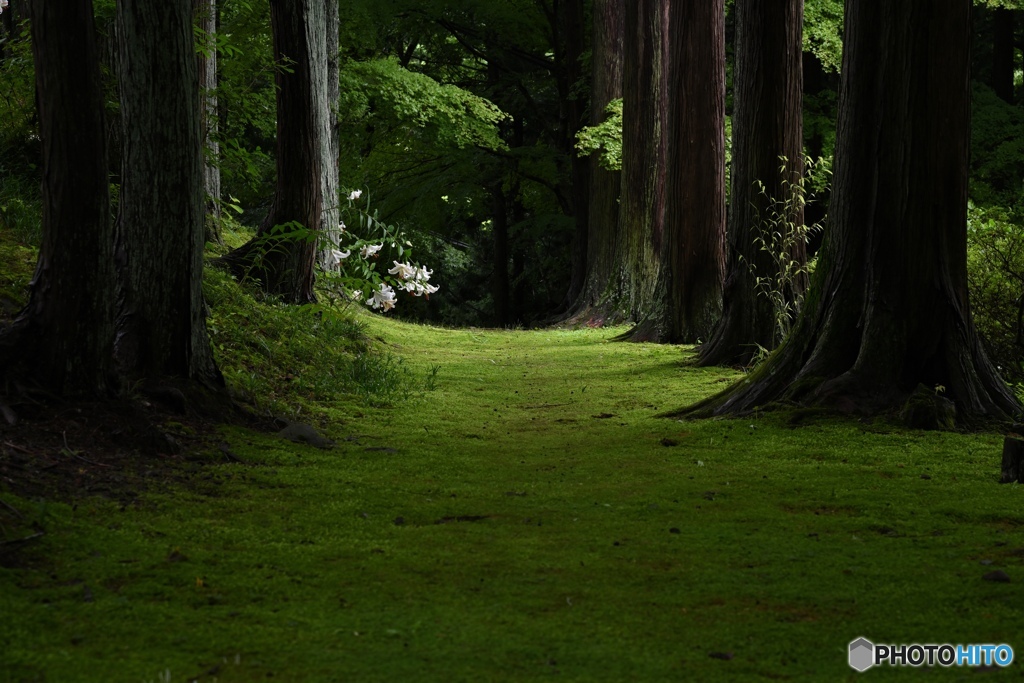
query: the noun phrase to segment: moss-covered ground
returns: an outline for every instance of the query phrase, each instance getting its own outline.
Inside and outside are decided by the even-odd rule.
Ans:
[[[404,362],[411,397],[380,408],[348,395],[319,404],[319,427],[339,445],[327,452],[232,426],[222,436],[242,461],[203,465],[188,484],[153,488],[128,507],[102,498],[43,502],[2,495],[47,533],[18,552],[14,565],[0,569],[0,683],[11,681],[721,681],[907,679],[976,680],[970,669],[875,670],[859,675],[847,666],[847,644],[860,635],[881,643],[1010,643],[1024,657],[1024,490],[997,484],[1000,435],[913,432],[876,422],[766,413],[749,419],[684,423],[656,416],[705,396],[741,376],[735,371],[686,367],[689,349],[613,342],[617,330],[498,331],[438,329],[371,318],[368,331]],[[1020,680],[1019,662],[1009,670],[986,672],[985,680]],[[1001,568],[1011,583],[982,578]]]

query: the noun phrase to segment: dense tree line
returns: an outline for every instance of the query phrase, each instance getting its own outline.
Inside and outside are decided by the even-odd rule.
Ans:
[[[630,339],[701,343],[700,363],[747,363],[783,344],[744,386],[708,404],[715,412],[742,411],[782,397],[871,411],[891,409],[917,387],[940,388],[965,416],[1007,416],[1018,409],[974,329],[969,307],[966,241],[968,195],[1012,205],[1023,173],[998,166],[1005,177],[969,185],[970,159],[972,73],[1011,109],[1018,103],[1019,7],[1006,0],[972,4],[969,0],[910,1],[889,9],[858,0],[669,2],[665,0],[351,1],[342,13],[334,0],[177,0],[153,6],[128,0],[78,0],[59,12],[39,0],[23,0],[3,12],[3,59],[13,64],[24,44],[33,50],[36,107],[20,129],[38,131],[43,181],[41,254],[28,305],[0,337],[4,364],[58,392],[106,393],[131,380],[179,380],[215,389],[221,383],[206,336],[201,286],[204,243],[219,243],[236,210],[257,230],[249,241],[217,261],[282,300],[299,304],[317,299],[317,273],[339,269],[345,193],[373,198],[366,220],[406,226],[446,278],[446,295],[410,307],[411,315],[457,323],[508,325],[564,320],[577,323],[633,322]],[[578,151],[579,135],[602,130],[605,155]],[[381,242],[380,262],[402,258],[401,239]],[[809,176],[807,167],[827,169],[835,152],[832,187]],[[824,234],[805,227],[825,216]],[[940,302],[943,315],[921,314]]]

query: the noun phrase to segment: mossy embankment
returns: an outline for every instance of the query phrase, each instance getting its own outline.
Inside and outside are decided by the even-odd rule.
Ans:
[[[815,418],[797,425],[771,414],[748,419],[683,423],[655,416],[703,397],[740,376],[734,371],[686,367],[687,348],[610,342],[619,330],[538,331],[448,330],[368,318],[369,334],[403,361],[411,397],[381,408],[349,395],[318,403],[317,423],[338,445],[328,452],[239,428],[224,428],[223,438],[242,462],[204,463],[189,484],[151,490],[127,507],[96,497],[63,504],[2,497],[47,534],[18,551],[14,565],[0,570],[0,681],[516,681],[520,680],[625,681],[855,680],[846,660],[847,643],[859,636],[886,643],[1008,643],[1021,649],[1024,620],[1017,583],[1024,580],[1024,519],[1019,486],[998,486],[998,435],[915,432],[876,423]],[[972,677],[971,671],[932,670],[934,679]],[[984,575],[1001,568],[1015,583],[985,581]],[[992,680],[1017,680],[1018,670],[985,674]],[[888,677],[908,679],[921,671],[890,671]],[[422,390],[434,367],[433,391]]]

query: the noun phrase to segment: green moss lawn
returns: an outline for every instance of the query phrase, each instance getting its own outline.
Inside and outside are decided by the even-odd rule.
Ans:
[[[379,408],[349,394],[321,404],[310,418],[338,445],[328,452],[237,427],[223,428],[223,438],[242,462],[202,464],[187,483],[153,487],[129,506],[101,498],[42,502],[0,492],[0,497],[47,532],[0,571],[0,681],[232,681],[695,681],[1020,680],[1019,662],[1006,672],[875,670],[858,675],[847,666],[846,645],[858,636],[885,643],[1010,643],[1024,657],[1024,490],[997,484],[1001,435],[912,432],[886,424],[772,413],[746,419],[684,423],[657,415],[700,399],[742,376],[732,370],[687,368],[688,348],[611,342],[618,330],[493,331],[428,328],[368,317],[370,330],[403,365],[410,396]],[[1011,577],[1010,584],[982,579],[999,568]]]

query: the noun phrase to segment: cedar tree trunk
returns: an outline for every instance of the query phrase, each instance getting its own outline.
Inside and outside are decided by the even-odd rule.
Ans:
[[[284,302],[300,304],[314,301],[314,269],[317,251],[317,237],[323,224],[325,206],[337,200],[324,196],[324,161],[330,153],[328,110],[326,11],[324,0],[271,0],[270,5],[276,62],[281,66],[275,76],[277,87],[277,141],[276,150],[277,182],[272,206],[256,237],[219,260],[237,275],[256,278],[267,293],[280,296]],[[295,237],[296,225],[301,226],[302,235]]]
[[[600,166],[597,152],[590,159],[589,201],[587,231],[586,276],[582,290],[574,308],[574,317],[597,324],[620,322],[619,303],[623,287],[617,257],[621,172],[608,170]],[[622,97],[624,16],[625,0],[595,0],[593,10],[592,75],[590,125],[595,126],[607,120],[606,107],[611,101]]]
[[[42,154],[43,235],[35,275],[31,284],[28,304],[11,326],[0,333],[0,374],[10,379],[25,370],[28,378],[55,394],[104,396],[116,388],[112,382],[113,312],[116,285],[113,256],[113,228],[110,222],[102,92],[91,0],[57,3],[47,0],[33,0],[29,3]]]
[[[911,393],[923,391],[953,402],[960,423],[1017,415],[1021,408],[985,355],[969,314],[966,271],[966,208],[970,103],[969,58],[971,0],[906,0],[887,4],[873,0],[847,0],[842,78],[830,225],[810,291],[792,334],[769,359],[741,383],[685,411],[694,416],[740,414],[780,399],[823,405],[852,413],[884,413],[899,408]]]
[[[657,290],[661,265],[665,198],[666,132],[667,103],[666,40],[668,17],[668,0],[635,0],[626,3],[623,55],[623,122],[621,192],[618,245],[620,277],[624,284],[623,301],[632,320],[639,321],[650,317],[656,300],[663,299]],[[630,339],[641,340],[647,338],[647,327],[641,326],[630,334]]]
[[[323,156],[322,191],[324,203],[319,231],[326,237],[319,251],[319,261],[322,268],[337,270],[341,267],[330,256],[330,250],[340,243],[341,235],[339,225],[340,221],[339,172],[338,166],[340,141],[339,136],[337,110],[340,97],[339,50],[339,10],[337,0],[325,0],[326,44],[325,51],[327,63],[326,77],[327,87],[327,111],[322,124],[326,126],[323,134],[328,142],[320,146]]]
[[[777,278],[778,268],[773,258],[762,249],[756,238],[782,226],[769,224],[769,212],[783,202],[788,210],[786,220],[791,227],[803,225],[803,206],[792,193],[802,174],[802,38],[803,0],[736,0],[735,11],[736,30],[734,78],[734,98],[730,209],[727,230],[727,271],[723,296],[724,313],[710,340],[700,348],[699,365],[748,364],[761,348],[772,350],[781,342],[774,306],[764,294],[758,292],[755,276]],[[786,258],[802,266],[806,258],[806,245],[800,239]],[[784,293],[791,302],[803,293],[804,278],[800,277],[795,291]]]
[[[654,326],[653,337],[661,341],[689,343],[708,338],[721,314],[724,270],[725,194],[724,176],[725,164],[724,115],[725,93],[725,57],[724,0],[694,0],[672,3],[669,22],[668,161],[666,172],[666,203],[661,274],[662,288],[649,320]]]
[[[121,106],[123,126],[122,181],[116,230],[115,254],[120,280],[115,356],[128,377],[153,378],[172,377],[198,381],[212,388],[223,383],[214,362],[206,329],[202,284],[204,235],[202,137],[191,0],[122,0],[118,4]]]

